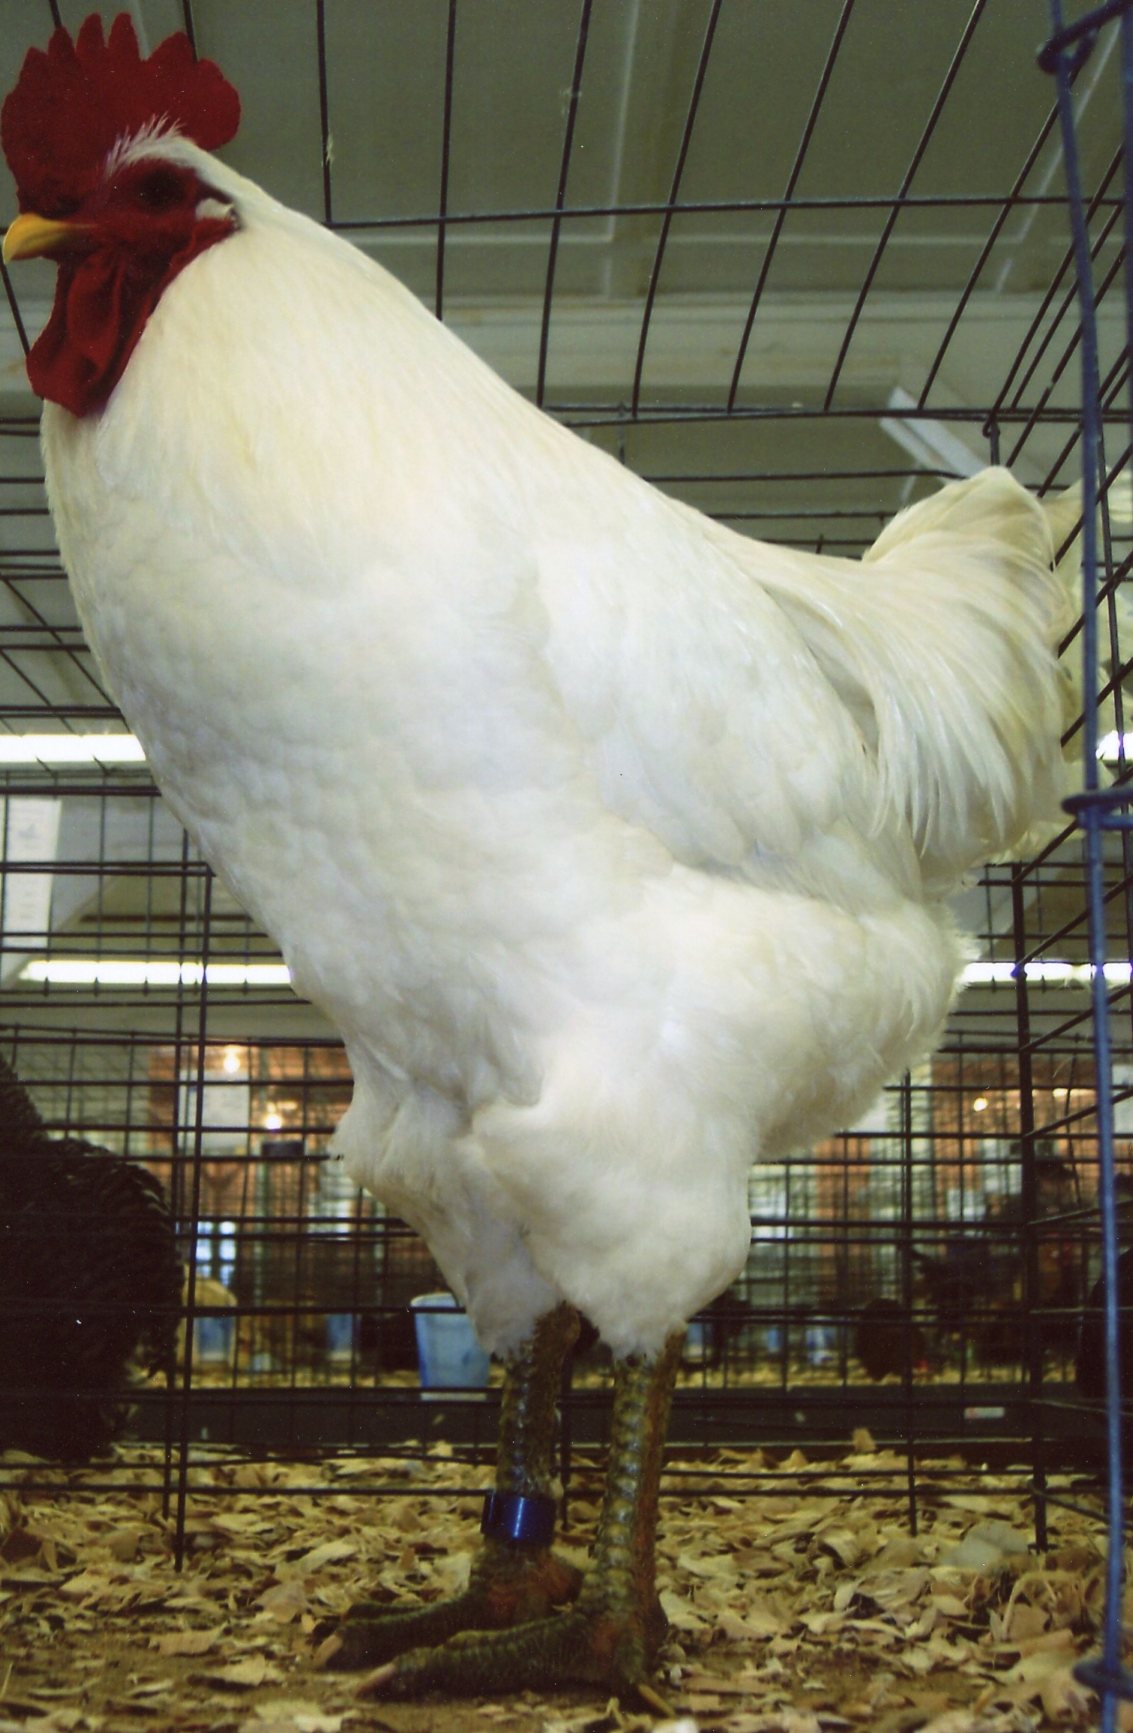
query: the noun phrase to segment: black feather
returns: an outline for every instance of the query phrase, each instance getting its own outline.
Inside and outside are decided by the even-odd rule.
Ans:
[[[34,1104],[10,1067],[0,1058],[0,1444],[68,1460],[83,1460],[105,1446],[121,1429],[128,1414],[131,1372],[155,1370],[172,1361],[181,1299],[181,1274],[172,1219],[161,1184],[142,1167],[80,1138],[49,1138]]]
[[[1083,1395],[1093,1399],[1103,1399],[1106,1394],[1105,1342],[1103,1309],[1107,1286],[1104,1277],[1098,1279],[1091,1291],[1081,1322],[1076,1355],[1076,1380]],[[1117,1266],[1117,1281],[1119,1313],[1118,1328],[1119,1372],[1123,1402],[1133,1400],[1133,1323],[1125,1310],[1133,1301],[1133,1247],[1128,1247],[1120,1253]]]

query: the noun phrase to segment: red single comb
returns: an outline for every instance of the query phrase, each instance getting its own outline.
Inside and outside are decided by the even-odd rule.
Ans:
[[[0,142],[17,185],[20,208],[51,217],[68,216],[94,187],[106,157],[117,142],[155,124],[168,125],[209,151],[227,142],[237,131],[240,114],[238,94],[211,60],[196,61],[188,37],[181,32],[165,39],[145,61],[141,58],[133,24],[128,14],[118,14],[105,41],[100,16],[88,16],[74,41],[64,27],[54,31],[46,51],[31,49],[0,114]]]

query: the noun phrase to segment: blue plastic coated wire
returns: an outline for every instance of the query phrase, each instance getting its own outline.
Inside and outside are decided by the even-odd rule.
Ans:
[[[1095,297],[1086,212],[1082,191],[1071,89],[1073,78],[1092,51],[1100,29],[1121,17],[1126,236],[1130,235],[1133,106],[1133,0],[1112,0],[1065,28],[1059,0],[1050,0],[1053,35],[1040,54],[1040,64],[1055,75],[1081,324],[1083,509],[1083,792],[1066,803],[1083,831],[1095,1052],[1102,1250],[1104,1351],[1106,1376],[1107,1514],[1106,1596],[1101,1654],[1078,1664],[1075,1676],[1100,1693],[1104,1733],[1115,1728],[1119,1698],[1133,1699],[1133,1676],[1122,1666],[1120,1653],[1124,1499],[1120,1375],[1118,1265],[1112,1079],[1105,959],[1104,841],[1106,830],[1128,828],[1130,787],[1102,788],[1098,762],[1098,641],[1097,522],[1099,477],[1104,475]],[[1127,320],[1133,318],[1133,282],[1127,274]]]
[[[1122,149],[1125,171],[1123,192],[1125,244],[1124,250],[1126,337],[1126,364],[1133,362],[1133,10],[1127,2],[1122,11],[1121,32]],[[1130,439],[1133,444],[1133,379],[1129,388]]]

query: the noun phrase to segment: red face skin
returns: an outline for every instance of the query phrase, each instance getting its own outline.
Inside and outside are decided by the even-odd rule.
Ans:
[[[66,225],[49,250],[58,258],[59,272],[52,316],[28,357],[28,378],[37,394],[80,416],[101,411],[117,384],[164,289],[201,251],[232,234],[238,225],[232,215],[197,215],[201,201],[217,197],[190,168],[151,156],[127,164],[63,221]]]

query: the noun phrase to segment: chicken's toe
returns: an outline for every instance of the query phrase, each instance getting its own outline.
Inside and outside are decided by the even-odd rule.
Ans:
[[[353,1671],[374,1668],[409,1651],[426,1651],[463,1632],[491,1632],[538,1620],[577,1597],[583,1581],[582,1573],[572,1563],[547,1549],[537,1551],[488,1547],[479,1555],[468,1588],[457,1597],[423,1606],[382,1606],[364,1602],[356,1606],[335,1626],[318,1631],[322,1639],[315,1662],[329,1671]]]
[[[359,1684],[358,1694],[367,1697],[412,1698],[435,1692],[449,1696],[496,1695],[524,1689],[551,1691],[579,1685],[599,1685],[618,1694],[633,1695],[648,1684],[661,1634],[657,1624],[631,1615],[579,1608],[502,1631],[465,1631],[437,1647],[413,1649],[378,1667]]]

